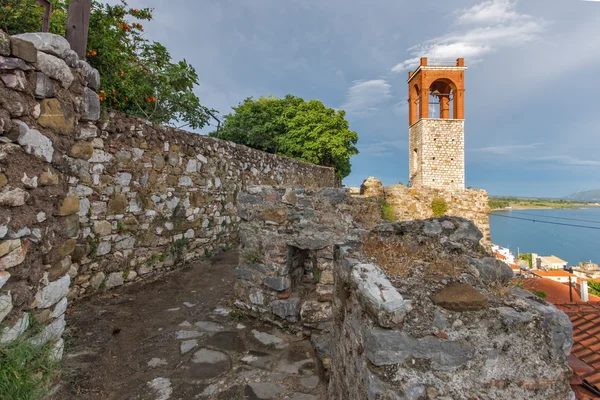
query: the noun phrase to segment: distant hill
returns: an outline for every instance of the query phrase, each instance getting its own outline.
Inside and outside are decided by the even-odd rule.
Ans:
[[[574,193],[566,197],[566,199],[571,200],[577,201],[594,202],[600,202],[600,189],[596,190],[584,191]]]

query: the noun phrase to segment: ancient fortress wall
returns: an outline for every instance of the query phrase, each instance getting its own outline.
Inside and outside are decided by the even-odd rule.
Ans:
[[[426,219],[434,216],[432,206],[433,199],[440,198],[444,199],[447,205],[445,215],[461,217],[473,221],[478,228],[483,234],[482,245],[487,246],[491,244],[489,221],[489,212],[488,193],[484,190],[477,190],[469,189],[463,190],[441,189],[419,186],[407,187],[401,184],[384,187],[380,181],[373,177],[369,177],[364,182],[356,195],[369,198],[384,199],[394,210],[395,219],[399,221],[407,221],[417,219]]]
[[[449,217],[371,226],[379,221],[379,202],[372,198],[351,196],[343,189],[278,189],[256,186],[239,195],[240,237],[240,257],[235,288],[237,306],[278,326],[310,336],[330,383],[327,399],[352,400],[450,398],[455,399],[568,399],[571,393],[566,358],[572,343],[571,325],[567,316],[552,305],[515,286],[509,281],[513,274],[509,267],[490,256],[480,245],[482,235],[472,222],[461,218]],[[379,265],[377,256],[393,265]]]
[[[452,119],[421,119],[409,128],[409,136],[410,151],[409,160],[409,173],[411,186],[424,186],[441,189],[460,190],[465,188],[464,175],[465,168],[464,157],[464,120]]]
[[[224,141],[151,124],[143,120],[111,112],[102,112],[97,93],[100,79],[97,71],[78,59],[64,38],[49,34],[27,34],[18,39],[0,33],[0,343],[11,342],[25,333],[33,316],[44,328],[36,337],[39,343],[54,342],[61,353],[67,299],[98,293],[107,289],[161,274],[188,261],[234,245],[238,236],[237,195],[250,185],[261,184],[314,188],[336,186],[333,170],[262,152]]]

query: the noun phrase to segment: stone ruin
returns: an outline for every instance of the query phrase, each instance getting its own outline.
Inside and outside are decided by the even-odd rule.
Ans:
[[[372,201],[349,197],[343,189],[324,189],[317,191],[252,187],[238,197],[240,224],[240,259],[236,284],[237,306],[258,317],[310,337],[322,361],[329,383],[328,399],[350,400],[381,399],[566,399],[571,397],[569,382],[570,371],[566,359],[572,343],[571,325],[566,315],[550,304],[514,284],[510,268],[492,258],[480,243],[482,234],[472,222],[458,217],[448,217],[368,226],[363,220],[380,220]]]

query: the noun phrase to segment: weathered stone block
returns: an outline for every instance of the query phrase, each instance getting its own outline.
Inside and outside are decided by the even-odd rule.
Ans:
[[[21,39],[13,36],[10,40],[10,49],[14,57],[17,57],[29,63],[37,63],[37,50],[33,44],[29,41]]]
[[[0,269],[6,269],[14,267],[20,264],[25,260],[28,250],[30,246],[30,242],[28,240],[24,240],[21,242],[21,246],[16,248],[0,259]]]
[[[74,129],[75,119],[72,111],[70,110],[57,99],[55,97],[50,99],[44,99],[39,102],[40,106],[40,115],[38,119],[39,124],[45,127],[62,131],[63,130],[70,131]]]
[[[96,92],[86,87],[83,94],[83,112],[81,116],[82,120],[92,121],[96,121],[100,118],[100,114],[101,110],[99,98]]]
[[[64,37],[56,34],[40,32],[34,33],[26,33],[14,35],[11,37],[14,38],[21,39],[32,43],[33,46],[38,50],[42,52],[54,55],[61,58],[65,58],[71,49],[70,45]]]
[[[308,300],[302,304],[300,314],[302,322],[307,323],[313,323],[326,322],[331,320],[333,314],[332,311],[332,307],[331,303],[327,302],[321,302],[312,300]]]
[[[40,289],[36,295],[36,307],[39,309],[48,308],[52,306],[68,294],[69,289],[71,281],[69,275],[65,275],[65,276],[55,281]]]
[[[276,300],[270,303],[272,313],[285,320],[287,320],[290,322],[296,322],[300,303],[300,299],[296,298],[291,299],[283,300]]]
[[[10,36],[4,32],[0,30],[0,56],[10,56],[11,54],[11,47]]]
[[[78,196],[67,196],[63,201],[62,205],[59,209],[58,214],[60,216],[67,216],[78,213],[80,209],[80,204]]]
[[[69,88],[74,79],[74,77],[68,65],[61,59],[51,55],[42,52],[38,52],[37,70],[41,71],[48,76],[59,81],[64,89]]]
[[[0,191],[0,205],[4,206],[17,207],[24,205],[29,198],[29,194],[24,190],[20,188],[15,188],[13,189],[9,186],[4,186]]]
[[[287,218],[287,213],[285,209],[281,208],[268,208],[263,211],[263,217],[266,222],[270,222],[278,224],[281,224],[285,222]]]
[[[89,142],[78,142],[72,146],[70,150],[70,156],[79,159],[88,160],[92,157],[94,150],[93,145]]]
[[[476,311],[486,309],[488,306],[488,301],[487,297],[471,286],[466,284],[457,283],[446,287],[433,296],[432,300],[435,304],[452,311]]]
[[[26,153],[31,154],[47,162],[51,162],[54,153],[54,149],[51,140],[36,130],[28,127],[30,126],[19,120],[13,120],[12,122],[13,126],[9,134],[18,143],[23,147]]]
[[[115,194],[109,201],[108,206],[108,210],[110,214],[122,214],[125,212],[127,205],[127,199],[125,195],[121,194]]]

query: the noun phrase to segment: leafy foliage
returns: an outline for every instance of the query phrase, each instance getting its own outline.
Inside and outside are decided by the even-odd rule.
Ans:
[[[592,281],[593,280],[588,280],[588,287],[589,293],[593,295],[600,296],[600,282]]]
[[[344,111],[325,107],[321,101],[315,100],[306,101],[299,97],[287,94],[284,98],[270,97],[248,98],[232,110],[236,112],[226,115],[222,130],[218,131],[218,137],[268,152],[282,155],[308,162],[325,166],[333,167],[340,178],[347,176],[351,170],[350,157],[359,153],[355,146],[358,140],[357,133],[349,129],[349,124],[346,120]],[[217,136],[214,131],[210,136]]]
[[[447,210],[447,205],[446,201],[442,198],[435,198],[432,200],[431,207],[434,216],[437,217],[443,216]]]
[[[519,255],[519,259],[524,260],[528,262],[529,268],[532,268],[532,254],[530,253],[522,253],[520,254]]]
[[[100,72],[101,80],[100,99],[103,105],[131,115],[135,115],[157,123],[175,125],[189,126],[194,129],[201,128],[207,124],[211,110],[201,105],[193,90],[198,83],[198,77],[194,68],[184,60],[177,62],[172,62],[170,54],[162,44],[146,39],[141,21],[151,21],[153,10],[149,8],[139,9],[130,8],[125,0],[121,0],[120,4],[114,5],[106,4],[96,1],[92,2],[88,41],[87,61]],[[35,31],[40,31],[42,24],[43,7],[34,0],[1,0],[0,23],[3,23],[2,29],[12,34]],[[50,28],[51,32],[64,35],[68,2],[64,0],[52,0],[53,8]]]
[[[34,32],[41,31],[43,23],[43,17],[45,9],[37,0],[0,0],[0,29],[10,34],[15,34],[27,32]],[[52,17],[50,21],[49,31],[53,33],[64,35],[66,27],[66,21],[67,17],[66,10],[66,4],[64,0],[49,0],[53,7]]]
[[[388,222],[394,222],[396,221],[396,217],[395,212],[391,205],[384,200],[383,200],[381,204],[381,214],[383,219]]]
[[[547,297],[547,293],[545,291],[541,290],[532,290],[532,293],[539,297],[543,299]]]

